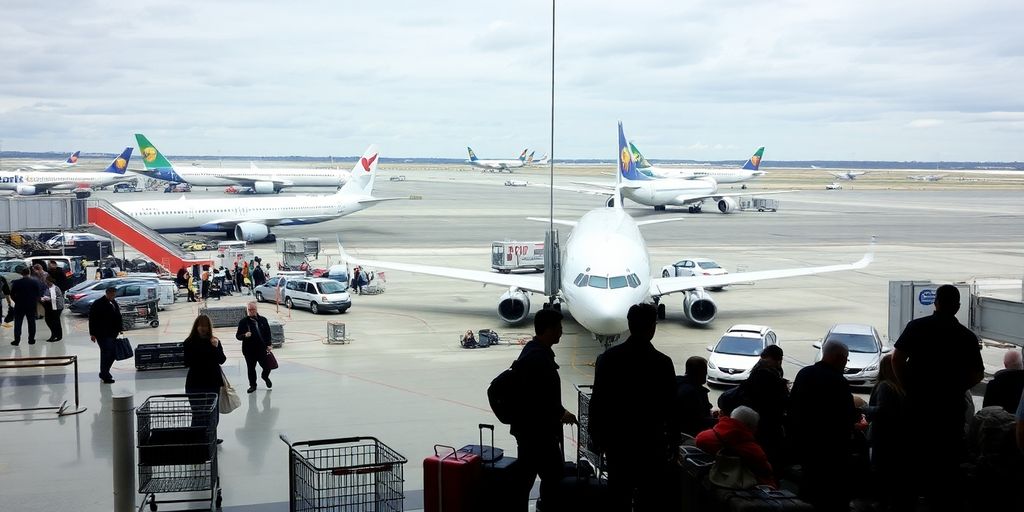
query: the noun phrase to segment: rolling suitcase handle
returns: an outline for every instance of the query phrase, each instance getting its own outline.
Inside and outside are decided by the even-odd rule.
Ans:
[[[488,459],[493,468],[498,459],[494,456],[495,452],[494,445],[495,447],[495,428],[493,424],[482,424],[478,424],[480,445],[481,449],[481,460],[482,464],[487,464]],[[491,456],[487,458],[487,450],[483,442],[485,429],[489,429],[491,437]]]

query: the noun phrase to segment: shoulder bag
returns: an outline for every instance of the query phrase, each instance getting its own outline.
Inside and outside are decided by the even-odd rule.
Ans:
[[[124,337],[115,338],[113,346],[114,354],[114,358],[119,361],[128,359],[134,357],[133,349],[128,339]]]
[[[758,482],[752,471],[744,464],[741,458],[733,454],[733,451],[715,429],[711,429],[722,446],[716,455],[709,474],[709,481],[716,486],[727,489],[749,489],[755,487]]]
[[[221,414],[228,414],[239,407],[241,404],[241,400],[228,380],[225,375],[222,368],[221,369],[222,385],[219,391],[218,409]]]

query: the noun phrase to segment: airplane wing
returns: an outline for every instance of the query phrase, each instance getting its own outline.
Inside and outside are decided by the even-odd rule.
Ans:
[[[254,187],[256,182],[270,182],[278,186],[294,186],[293,182],[270,177],[266,177],[254,178],[250,176],[225,175],[220,177],[224,179],[234,181],[238,186]]]
[[[848,270],[856,270],[866,268],[873,260],[873,253],[868,253],[855,263],[813,267],[745,272],[708,276],[690,276],[659,278],[652,279],[651,288],[651,295],[655,297],[700,288],[717,287],[744,282],[793,277]]]
[[[752,191],[732,193],[727,193],[721,194],[717,193],[712,195],[704,196],[704,198],[710,198],[716,200],[726,197],[737,197],[757,195],[757,196],[764,195],[788,193],[798,192],[798,190],[780,190],[778,191]]]
[[[553,219],[533,217],[528,217],[527,220],[536,221],[538,222],[549,223],[574,227],[578,224],[578,222],[569,220]]]
[[[359,204],[368,205],[374,205],[381,202],[397,200],[414,199],[408,196],[406,197],[396,197],[376,198],[370,197],[372,198],[361,199],[357,201]]]
[[[339,249],[342,259],[348,263],[428,275],[509,287],[514,287],[527,291],[544,294],[544,280],[542,275],[505,274],[495,273],[485,271],[473,270],[395,262],[390,262],[360,258],[349,255],[339,242]]]

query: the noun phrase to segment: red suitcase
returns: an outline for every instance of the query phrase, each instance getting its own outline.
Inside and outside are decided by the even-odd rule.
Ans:
[[[477,455],[457,451],[452,447],[441,445],[434,445],[435,454],[424,459],[423,465],[424,473],[424,512],[469,512],[474,510],[480,484],[481,470],[481,459]]]

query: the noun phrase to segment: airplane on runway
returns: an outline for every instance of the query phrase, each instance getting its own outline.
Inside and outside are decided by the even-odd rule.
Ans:
[[[27,166],[27,169],[36,170],[45,170],[64,169],[75,166],[78,163],[80,151],[75,150],[64,162],[52,163],[36,164]]]
[[[470,147],[467,148],[469,159],[465,162],[474,167],[480,168],[486,171],[497,172],[507,172],[512,173],[512,169],[517,168],[521,168],[527,165],[527,154],[528,148],[523,150],[517,160],[487,160],[479,159]]]
[[[605,344],[614,341],[627,331],[626,314],[631,304],[653,302],[659,305],[659,312],[663,317],[664,307],[660,302],[665,295],[684,292],[683,314],[692,324],[705,325],[713,321],[717,314],[717,306],[705,289],[743,282],[799,276],[866,268],[874,258],[870,253],[855,263],[824,266],[697,276],[652,278],[649,253],[639,227],[647,225],[676,220],[680,218],[636,221],[623,210],[620,200],[611,207],[591,210],[577,221],[553,220],[556,224],[572,226],[562,254],[560,290],[555,300],[568,308],[577,322]],[[544,276],[538,275],[512,274],[366,259],[348,254],[339,239],[340,256],[349,264],[417,273],[508,287],[498,300],[497,315],[508,324],[517,324],[526,320],[531,310],[530,293],[544,294]],[[619,124],[619,167],[622,174],[636,174],[635,164]],[[545,222],[549,219],[530,219]]]
[[[103,172],[62,171],[24,171],[0,172],[0,190],[11,190],[20,195],[35,195],[50,192],[56,190],[72,190],[81,188],[102,187],[109,186],[119,182],[133,180],[137,177],[124,174],[133,151],[131,147],[127,147],[111,163]]]
[[[257,194],[280,193],[282,189],[289,187],[340,187],[347,181],[350,175],[347,171],[336,169],[313,169],[293,168],[261,169],[250,163],[249,169],[235,168],[217,168],[198,166],[175,166],[142,134],[135,134],[137,142],[146,170],[134,171],[152,178],[179,183],[188,183],[194,186],[235,186],[244,187]]]
[[[621,169],[616,174],[616,184],[578,182],[574,184],[594,187],[601,190],[590,190],[566,187],[557,188],[586,193],[596,193],[610,196],[606,205],[611,206],[625,198],[646,206],[651,206],[658,211],[665,210],[667,205],[688,207],[689,213],[700,213],[704,202],[711,199],[721,213],[731,213],[738,210],[739,204],[736,198],[745,196],[787,193],[792,191],[770,191],[723,193],[718,192],[718,184],[713,177],[696,177],[691,179],[673,178],[656,178],[640,172],[635,164]],[[626,147],[631,161],[635,162],[632,152]]]
[[[533,157],[536,151],[529,153],[528,161],[528,165],[548,165],[550,162],[550,158],[548,154],[544,154],[539,160],[534,160]]]
[[[908,176],[908,180],[934,182],[942,180],[945,177],[941,175],[916,175],[914,176]]]
[[[859,172],[855,171],[846,171],[841,173],[831,172],[829,173],[838,179],[845,180],[849,180],[851,181],[857,179],[857,177],[867,174],[867,171],[863,171]]]
[[[151,228],[163,233],[221,232],[232,238],[248,241],[273,241],[276,237],[270,233],[270,227],[312,224],[332,220],[367,208],[384,201],[403,199],[398,197],[382,198],[373,197],[372,193],[378,162],[378,152],[375,145],[371,145],[351,171],[352,177],[336,194],[289,197],[214,199],[186,200],[184,196],[177,200],[152,200],[117,202],[114,206]]]
[[[764,147],[759,147],[740,169],[691,169],[659,167],[651,165],[643,156],[634,144],[630,143],[630,147],[639,172],[646,175],[659,178],[692,179],[710,177],[720,184],[724,183],[728,184],[741,182],[765,175],[765,171],[759,171],[759,166],[763,157]]]

